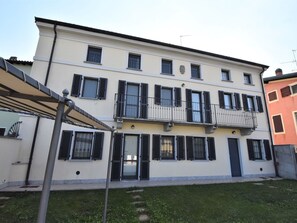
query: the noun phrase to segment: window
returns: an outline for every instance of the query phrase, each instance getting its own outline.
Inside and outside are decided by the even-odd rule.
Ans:
[[[198,65],[191,64],[191,77],[196,79],[200,79],[201,78],[200,71],[200,66]]]
[[[101,78],[85,77],[81,75],[75,74],[74,73],[72,85],[71,96],[78,97],[97,99],[106,99],[107,83],[107,79],[105,78]]]
[[[248,111],[255,111],[254,97],[252,96],[247,96],[247,99]]]
[[[291,89],[292,94],[297,94],[297,84],[292,85],[291,86],[290,85]]]
[[[252,83],[251,74],[244,73],[244,84],[246,84],[251,85]]]
[[[293,115],[295,117],[293,117],[295,124],[296,134],[297,132],[297,112],[294,112]]]
[[[187,160],[214,160],[216,159],[215,148],[215,142],[213,137],[206,137],[208,138],[202,137],[196,137],[188,136],[186,137],[187,155]]]
[[[230,81],[231,80],[230,77],[230,72],[231,71],[222,69],[221,72],[223,82],[224,81]]]
[[[295,83],[293,84],[280,89],[282,97],[286,97],[291,95],[293,94],[297,94],[297,84]]]
[[[240,97],[239,93],[231,93],[222,91],[218,91],[219,95],[219,102],[220,108],[227,109],[232,109],[241,110],[241,106]]]
[[[181,88],[174,88],[166,87],[158,85],[155,85],[155,103],[156,105],[167,106],[172,106],[181,107]]]
[[[225,109],[232,109],[233,107],[232,99],[232,95],[228,93],[224,93],[224,97]]]
[[[274,132],[277,133],[283,133],[284,131],[283,122],[282,124],[282,119],[281,115],[274,115],[276,116],[272,116],[272,118],[274,126]]]
[[[103,146],[104,134],[103,132],[80,132],[66,131],[66,130],[62,132],[60,147],[60,149],[58,158],[59,160],[78,159],[83,159],[88,160],[92,159],[94,160],[98,159],[102,159]]]
[[[0,128],[0,136],[4,136],[6,128]]]
[[[269,102],[277,100],[277,92],[275,91],[271,92],[268,93],[268,98]]]
[[[129,55],[128,64],[128,68],[133,69],[135,69],[140,70],[141,66],[141,57],[140,55],[130,54]]]
[[[247,146],[248,150],[249,160],[270,160],[272,159],[270,146],[269,141],[269,140],[250,139],[247,139]]]
[[[172,106],[173,97],[172,96],[172,88],[170,88],[162,87],[161,90],[161,106]]]
[[[264,110],[262,102],[261,96],[254,96],[250,95],[242,94],[243,107],[245,111],[251,112],[264,112]]]
[[[172,62],[173,61],[169,60],[162,59],[162,72],[160,73],[165,74],[172,74]]]
[[[91,47],[89,46],[88,50],[87,59],[88,62],[91,62],[100,64],[101,62],[101,58],[102,50],[101,48]]]
[[[195,160],[205,160],[206,158],[205,142],[205,138],[199,137],[193,137],[193,156]]]
[[[174,137],[170,136],[162,136],[161,139],[161,159],[174,159]]]

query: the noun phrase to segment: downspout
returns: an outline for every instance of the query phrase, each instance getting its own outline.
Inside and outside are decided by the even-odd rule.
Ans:
[[[28,165],[27,172],[26,172],[25,185],[29,185],[29,180],[30,172],[32,164],[33,156],[35,148],[36,141],[38,130],[39,129],[40,117],[37,117],[37,119],[34,132],[30,154]],[[50,57],[46,74],[44,85],[47,86],[47,84],[51,67],[52,61],[53,56],[56,43],[57,36],[57,32],[56,29],[57,25],[55,23],[53,28],[54,30],[54,38],[51,51]]]
[[[276,176],[279,177],[277,166],[275,155],[274,148],[272,132],[270,124],[269,113],[269,111],[267,105],[266,97],[263,81],[262,75],[265,70],[265,69],[266,68],[262,67],[263,70],[259,73],[260,79],[262,90],[263,95],[264,99],[264,103],[266,111],[266,117],[268,122],[269,134],[270,137],[272,150],[273,160],[275,171]]]

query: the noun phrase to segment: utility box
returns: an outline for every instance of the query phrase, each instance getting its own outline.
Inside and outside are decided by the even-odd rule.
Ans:
[[[288,179],[293,179],[297,180],[297,146],[295,145],[275,145],[274,148],[276,159],[278,172],[280,177]]]

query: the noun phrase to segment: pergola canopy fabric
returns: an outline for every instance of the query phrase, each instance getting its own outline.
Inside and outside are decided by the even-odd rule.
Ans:
[[[111,131],[111,128],[75,105],[72,101],[59,95],[26,74],[9,63],[4,59],[0,57],[0,109],[2,110],[28,114],[42,117],[52,119],[56,118],[58,103],[65,103],[65,109],[63,122],[74,125],[101,130]]]

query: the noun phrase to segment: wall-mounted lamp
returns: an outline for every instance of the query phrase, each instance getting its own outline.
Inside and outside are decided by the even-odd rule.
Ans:
[[[131,125],[131,129],[135,129],[135,125]]]
[[[182,83],[181,86],[184,87],[185,85],[185,83]]]
[[[232,130],[232,134],[236,134],[236,133],[235,129],[233,132]]]

